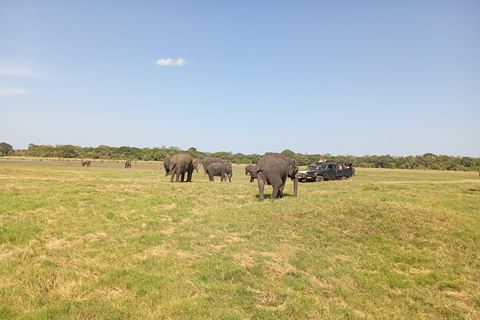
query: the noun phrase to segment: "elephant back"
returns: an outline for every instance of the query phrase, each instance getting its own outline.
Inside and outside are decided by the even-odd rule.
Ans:
[[[263,156],[257,163],[254,170],[257,173],[261,171],[270,170],[274,170],[279,169],[290,164],[291,159],[284,155],[279,153],[274,153]]]
[[[180,170],[184,170],[189,167],[192,166],[193,160],[193,158],[188,154],[182,153],[184,154],[177,154],[173,156],[170,160],[170,170],[172,170],[177,167],[178,168],[180,168]]]

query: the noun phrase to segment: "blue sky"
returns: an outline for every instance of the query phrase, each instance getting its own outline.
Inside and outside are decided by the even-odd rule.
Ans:
[[[203,152],[227,151],[246,153],[280,152],[286,148],[298,153],[344,155],[417,155],[429,152],[447,155],[480,157],[480,1],[184,1],[39,1],[1,0],[0,5],[0,140],[9,143],[16,149],[28,148],[28,144],[72,144],[86,147],[99,145],[144,147],[177,146],[185,150],[192,146]]]

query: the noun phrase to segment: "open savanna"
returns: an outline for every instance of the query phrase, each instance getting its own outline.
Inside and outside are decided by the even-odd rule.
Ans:
[[[288,181],[284,199],[258,202],[258,187],[244,173],[244,165],[234,165],[233,182],[209,182],[201,167],[191,183],[171,183],[158,162],[134,162],[131,169],[123,169],[123,162],[93,162],[90,168],[82,167],[78,161],[0,159],[0,318],[29,319],[273,319],[480,319],[480,180],[477,173],[465,172],[377,169],[357,168],[355,177],[345,181],[299,184],[299,196],[294,199],[292,182]],[[266,195],[272,192],[268,185]]]

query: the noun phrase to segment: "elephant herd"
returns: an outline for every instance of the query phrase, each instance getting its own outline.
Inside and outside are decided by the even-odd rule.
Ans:
[[[297,172],[298,174],[298,164],[296,160],[279,153],[273,153],[267,155],[260,159],[256,165],[248,165],[245,169],[245,174],[250,176],[250,183],[257,179],[259,191],[259,201],[264,201],[264,188],[265,184],[272,185],[273,189],[271,198],[279,199],[283,197],[283,192],[287,178],[291,178],[294,182],[294,197],[297,197],[298,183]],[[186,173],[187,177],[186,183],[192,181],[192,174],[194,169],[198,174],[198,168],[201,162],[197,159],[192,157],[188,154],[178,154],[176,155],[167,157],[164,161],[164,167],[167,175],[171,175],[170,182],[173,182],[174,176],[177,183],[180,179],[183,183]],[[205,157],[202,162],[205,174],[208,174],[210,181],[214,181],[214,176],[219,176],[222,182],[228,178],[230,182],[233,174],[231,163],[222,159],[211,157]]]
[[[257,179],[259,191],[259,200],[264,201],[264,188],[265,184],[270,185],[274,188],[270,198],[279,199],[283,197],[283,191],[288,177],[294,181],[294,197],[297,197],[298,183],[297,172],[298,174],[298,164],[296,160],[279,153],[273,153],[264,156],[258,161],[256,165],[248,165],[245,169],[245,174],[250,176],[250,183]],[[166,157],[164,161],[165,176],[170,175],[170,182],[180,182],[191,182],[194,169],[198,174],[198,169],[201,163],[204,169],[204,173],[208,175],[210,181],[214,181],[214,176],[219,176],[222,183],[228,179],[230,183],[233,175],[232,165],[230,162],[214,157],[205,157],[202,162],[186,153]],[[90,167],[91,160],[82,160],[82,166]],[[130,159],[125,162],[125,168],[131,168],[132,163]]]

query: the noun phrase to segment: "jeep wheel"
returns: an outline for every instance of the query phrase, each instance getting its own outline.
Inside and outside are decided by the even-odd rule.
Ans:
[[[346,176],[342,176],[341,180],[346,181],[347,179],[347,177]]]
[[[324,177],[322,176],[317,176],[315,180],[316,182],[320,182],[324,181]]]

